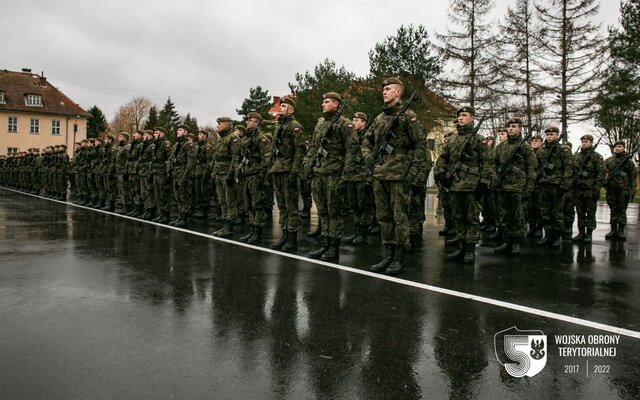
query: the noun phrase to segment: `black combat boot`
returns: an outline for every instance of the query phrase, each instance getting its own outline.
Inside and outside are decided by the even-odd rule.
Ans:
[[[158,222],[162,224],[166,224],[170,222],[170,212],[168,211],[163,211],[162,210],[160,219]]]
[[[476,244],[474,243],[466,243],[465,245],[465,249],[463,261],[465,263],[474,263],[475,261],[475,250]]]
[[[585,228],[582,227],[578,227],[578,234],[572,238],[572,241],[575,242],[580,242],[584,240],[585,236]]]
[[[406,253],[413,253],[416,249],[417,248],[416,245],[418,241],[418,234],[416,233],[410,233],[409,242],[408,247],[405,249]]]
[[[205,214],[203,209],[201,207],[197,207],[197,208],[193,215],[193,218],[200,219],[201,219],[205,218]]]
[[[368,227],[368,233],[371,234],[375,235],[380,234],[380,226],[377,222],[373,222],[371,226]]]
[[[565,227],[562,233],[562,241],[565,242],[571,242],[573,233],[572,226],[569,226]]]
[[[343,240],[343,242],[347,244],[351,244],[353,241],[358,235],[359,230],[359,226],[356,225],[355,229],[353,234],[345,237]]]
[[[175,222],[173,226],[178,227],[183,227],[187,226],[188,222],[188,214],[186,213],[180,213],[179,219]]]
[[[318,220],[318,224],[315,230],[311,231],[310,230],[307,234],[307,237],[316,238],[314,237],[319,237],[321,234],[321,225],[319,221]]]
[[[248,239],[247,243],[252,244],[260,244],[262,241],[262,226],[258,226],[256,225],[255,224],[254,229],[252,236]]]
[[[254,234],[256,227],[255,225],[252,225],[252,228],[250,232],[242,236],[238,239],[241,242],[248,242],[249,240]]]
[[[451,239],[447,239],[445,242],[446,245],[455,245],[459,244],[462,240],[462,237],[457,235]]]
[[[513,255],[519,255],[521,251],[520,246],[520,239],[514,239],[512,243],[511,244],[511,248],[510,253]]]
[[[611,223],[611,230],[606,234],[605,235],[605,239],[607,240],[614,239],[617,237],[618,233],[618,227],[616,223]]]
[[[543,238],[535,243],[539,247],[545,247],[551,244],[552,240],[552,236],[553,231],[545,229],[545,233],[544,238]]]
[[[551,247],[556,249],[560,247],[562,239],[562,232],[560,231],[554,231],[553,230],[552,235]]]
[[[622,241],[626,241],[625,224],[618,224],[617,237]]]
[[[385,275],[398,275],[404,272],[404,256],[405,250],[402,245],[397,245],[395,251],[393,259],[390,265],[385,269]]]
[[[502,238],[502,234],[500,230],[498,229],[487,237],[490,240],[499,240]]]
[[[449,253],[447,253],[447,257],[446,255],[447,260],[457,260],[461,259],[464,255],[465,242],[463,241],[458,244],[458,245],[456,249]]]
[[[591,243],[592,241],[592,235],[593,229],[587,228],[584,236],[583,241],[585,243]]]
[[[358,225],[357,228],[358,228],[358,232],[356,237],[352,240],[351,244],[355,245],[359,245],[366,244],[367,242],[367,237],[368,227],[365,225]]]
[[[308,256],[311,258],[315,259],[319,259],[328,250],[330,245],[328,237],[323,236],[320,238],[321,246],[321,247],[313,251],[309,252]]]
[[[372,265],[369,269],[369,271],[379,273],[383,273],[392,262],[394,257],[395,251],[396,246],[392,244],[384,244],[384,254],[383,258],[379,263]]]
[[[339,254],[340,238],[334,238],[328,237],[329,246],[327,250],[320,258],[321,260],[326,261],[335,261],[339,259]]]
[[[497,254],[506,254],[510,252],[512,248],[512,246],[510,242],[509,241],[505,241],[500,245],[498,247],[494,248],[494,253]]]
[[[282,248],[281,250],[285,252],[291,252],[297,250],[297,232],[289,232],[286,243],[285,244]]]
[[[283,230],[281,239],[270,246],[271,249],[276,250],[281,250],[287,241],[287,240],[289,233],[287,230]]]
[[[232,237],[234,232],[233,229],[233,221],[227,220],[224,224],[223,228],[216,233],[215,236],[224,238],[228,238]]]
[[[148,221],[152,220],[154,218],[155,210],[154,208],[147,208],[142,216],[142,219]]]

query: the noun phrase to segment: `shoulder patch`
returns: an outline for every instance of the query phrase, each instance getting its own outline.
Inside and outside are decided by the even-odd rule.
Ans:
[[[418,120],[417,119],[416,117],[412,117],[410,120],[410,122],[414,123]]]
[[[298,132],[300,131],[300,128],[298,127],[296,127],[292,130],[297,133]]]
[[[348,125],[347,123],[347,127],[351,129],[352,127],[353,129],[353,124],[349,123]]]
[[[265,138],[261,139],[261,142],[267,142],[267,140],[268,139]]]

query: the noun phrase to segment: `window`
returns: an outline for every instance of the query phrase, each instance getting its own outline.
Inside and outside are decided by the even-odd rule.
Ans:
[[[14,154],[18,153],[18,151],[19,149],[15,147],[8,147],[7,150],[7,154]]]
[[[10,117],[12,116],[8,117],[8,132],[11,133],[17,133],[18,131],[18,121],[17,117]]]
[[[6,96],[4,91],[0,91],[0,104],[6,104]]]
[[[39,95],[30,94],[25,96],[25,102],[27,106],[41,107],[42,105],[42,100],[40,95]]]
[[[34,134],[38,134],[40,133],[39,126],[39,119],[31,118],[30,121],[30,133]]]
[[[52,129],[51,134],[54,135],[60,135],[60,120],[53,120],[52,123]]]

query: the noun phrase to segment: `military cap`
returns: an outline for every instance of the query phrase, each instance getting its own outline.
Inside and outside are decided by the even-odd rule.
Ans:
[[[397,84],[403,86],[404,86],[401,80],[395,77],[389,77],[391,78],[387,78],[382,81],[381,85],[384,89],[384,87],[392,84]]]
[[[342,100],[339,94],[335,92],[330,92],[323,94],[322,99],[333,99],[341,102]]]
[[[293,106],[295,109],[297,106],[295,100],[291,97],[289,96],[284,96],[280,98],[280,104],[284,103]]]
[[[178,125],[177,129],[183,129],[188,132],[189,130],[189,126],[188,126],[184,124],[179,124],[181,125]]]
[[[125,131],[121,132],[117,135],[120,135],[126,137],[128,140],[130,136],[128,132],[123,132]]]
[[[103,139],[99,137],[97,138],[95,138],[95,142],[98,142],[102,143],[103,141]]]
[[[242,125],[237,125],[232,129],[237,130],[238,130],[242,132],[246,132],[246,127]]]
[[[499,135],[499,133],[503,133],[504,131],[504,133],[508,132],[507,128],[505,127],[501,127],[496,130],[496,131]]]
[[[221,117],[217,118],[216,122],[220,123],[223,122],[232,122],[231,118],[227,117]]]
[[[591,142],[593,142],[594,139],[592,135],[588,134],[583,135],[580,139],[581,141],[583,140],[587,140]]]
[[[514,116],[507,121],[507,126],[511,124],[514,124],[523,125],[522,119],[520,117]]]
[[[209,131],[208,131],[204,129],[200,129],[198,133],[201,134],[203,134],[207,136],[208,138],[209,134]]]
[[[61,144],[60,147],[64,149],[68,148],[67,147],[65,144]]]
[[[109,138],[114,141],[115,141],[115,137],[114,135],[110,133],[111,134],[107,134],[105,137],[105,138]]]
[[[261,115],[259,113],[255,112],[249,112],[247,115],[247,119],[253,119],[251,118],[258,119],[260,121],[264,120],[263,119]]]
[[[154,131],[158,131],[162,132],[166,134],[167,133],[165,129],[166,128],[160,127],[154,127]]]
[[[146,129],[144,132],[144,133],[149,134],[153,134],[154,131],[151,129]]]
[[[95,139],[93,138],[89,138],[88,141],[90,143],[95,143]],[[58,146],[57,144],[56,146]]]
[[[624,141],[620,140],[616,141],[614,144],[614,146],[619,145],[623,146],[621,147],[626,147],[626,145]]]
[[[482,142],[486,140],[486,138],[482,135],[477,135],[478,138],[480,142]]]
[[[532,140],[536,140],[543,141],[543,140],[542,136],[538,134],[538,135],[533,136],[532,139]]]
[[[457,111],[456,115],[458,116],[462,113],[468,113],[474,116],[475,116],[475,112],[474,108],[469,106],[464,106],[466,107],[462,107]]]
[[[361,112],[355,112],[353,116],[354,118],[358,118],[366,121],[367,119],[367,115],[365,113]]]
[[[188,132],[185,136],[189,139],[195,139],[195,137],[192,133]]]
[[[546,133],[552,132],[559,133],[559,128],[556,126],[550,125],[552,126],[548,126],[544,131]]]
[[[132,133],[136,134],[143,135],[144,133],[145,132],[139,129],[137,129]]]
[[[486,140],[489,141],[495,141],[495,137],[490,135],[488,136],[487,136]]]

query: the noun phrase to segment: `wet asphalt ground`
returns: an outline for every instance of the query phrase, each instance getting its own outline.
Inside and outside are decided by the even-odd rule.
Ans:
[[[476,265],[445,262],[444,239],[436,235],[442,223],[435,210],[437,200],[429,194],[423,248],[407,258],[408,271],[396,279],[368,273],[368,266],[381,257],[379,237],[370,237],[368,246],[344,246],[337,265],[303,258],[316,242],[301,236],[298,252],[293,256],[268,250],[269,243],[280,229],[266,228],[264,249],[207,236],[218,224],[195,220],[185,231],[0,188],[0,399],[566,399],[640,399],[640,279],[638,207],[630,206],[627,242],[604,241],[608,226],[607,204],[599,205],[597,228],[592,245],[564,244],[557,250],[536,248],[531,240],[519,257],[494,255],[490,243],[478,248]],[[496,351],[496,334],[515,325],[520,330],[536,330],[546,335],[546,364],[536,376],[512,377],[498,359],[506,363],[499,338]]]

